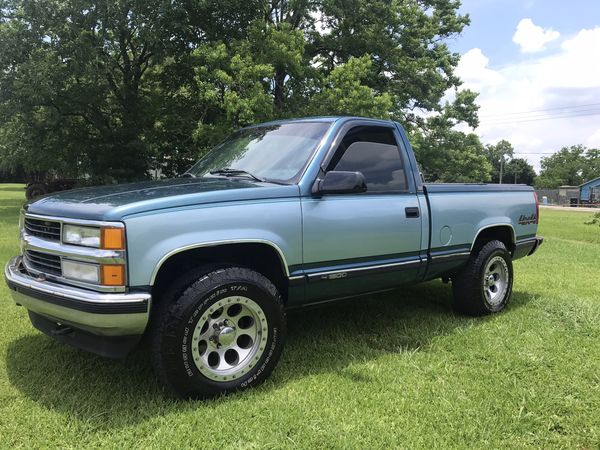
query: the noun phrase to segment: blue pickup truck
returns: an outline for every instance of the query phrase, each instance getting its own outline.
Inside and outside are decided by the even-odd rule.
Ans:
[[[21,254],[8,261],[4,273],[15,302],[25,307],[35,328],[70,345],[110,357],[124,356],[144,338],[151,350],[159,378],[183,397],[205,397],[253,386],[270,376],[285,344],[286,309],[395,289],[400,286],[440,278],[452,282],[455,310],[475,316],[502,311],[512,294],[513,260],[535,253],[543,239],[536,236],[539,204],[532,188],[523,185],[423,184],[415,157],[402,127],[394,122],[352,117],[321,117],[272,122],[241,129],[195,164],[181,178],[65,191],[25,204],[20,219]]]

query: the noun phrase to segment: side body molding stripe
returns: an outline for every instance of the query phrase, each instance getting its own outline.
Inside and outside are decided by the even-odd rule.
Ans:
[[[393,271],[402,268],[414,268],[419,267],[423,262],[419,256],[418,258],[410,260],[399,262],[385,264],[369,265],[332,270],[307,273],[307,275],[309,282],[314,282],[325,281],[343,278],[349,278],[353,276],[359,276],[372,273],[377,273]]]

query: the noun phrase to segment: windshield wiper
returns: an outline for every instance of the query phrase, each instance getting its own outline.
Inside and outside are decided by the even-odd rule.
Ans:
[[[193,174],[189,172],[186,172],[179,177],[181,178],[187,178],[185,177],[193,178],[197,178],[196,175]]]
[[[247,171],[239,169],[227,168],[223,168],[208,172],[212,175],[220,175],[229,176],[244,175],[249,177],[257,181],[266,182],[266,180],[255,175]]]

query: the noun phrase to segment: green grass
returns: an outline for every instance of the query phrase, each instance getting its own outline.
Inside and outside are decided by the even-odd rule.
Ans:
[[[473,447],[480,448],[551,447],[594,448],[600,443],[600,228],[583,225],[588,216],[582,213],[542,210],[540,232],[547,240],[537,255],[515,262],[516,277],[513,300],[505,313],[476,320],[452,314],[450,287],[437,281],[383,295],[289,315],[289,336],[282,360],[268,383],[254,390],[210,401],[185,402],[174,399],[155,382],[146,355],[140,352],[123,361],[106,360],[59,344],[31,328],[25,310],[15,307],[3,282],[0,291],[0,447],[49,447],[296,448]],[[23,199],[23,188],[17,185],[0,185],[0,262],[17,253],[17,214]]]

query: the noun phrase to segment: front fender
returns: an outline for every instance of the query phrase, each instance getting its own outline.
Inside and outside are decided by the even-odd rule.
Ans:
[[[245,203],[233,203],[210,205],[173,210],[164,210],[138,216],[125,218],[128,250],[130,286],[151,286],[161,264],[174,254],[187,249],[224,244],[253,242],[268,244],[277,250],[288,271],[290,266],[302,264],[302,240],[300,203],[298,198]]]

